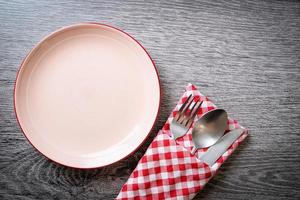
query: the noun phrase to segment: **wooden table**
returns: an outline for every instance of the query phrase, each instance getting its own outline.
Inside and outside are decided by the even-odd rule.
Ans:
[[[195,199],[300,199],[300,89],[300,2],[288,1],[245,1],[241,3],[234,1],[173,1],[168,3],[164,1],[146,2],[124,1],[76,1],[70,0],[56,1],[1,1],[0,6],[0,171],[0,199],[114,199],[157,132],[162,126],[188,82],[196,84],[204,94],[211,96],[217,105],[227,110],[230,115],[250,130],[250,136],[245,142],[221,168],[218,174]],[[26,140],[17,124],[13,110],[13,88],[16,72],[22,60],[31,48],[46,35],[62,26],[86,21],[93,21],[105,23],[118,27],[129,33],[144,45],[156,63],[162,83],[163,95],[160,115],[151,135],[143,146],[132,156],[111,166],[93,170],[80,170],[56,165],[39,154]]]

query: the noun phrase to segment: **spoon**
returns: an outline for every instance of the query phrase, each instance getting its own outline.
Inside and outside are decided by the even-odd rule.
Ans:
[[[196,122],[194,127],[192,131],[192,138],[194,145],[194,146],[191,152],[193,156],[194,155],[197,149],[202,148],[208,147],[213,145],[223,136],[225,131],[227,127],[227,114],[225,110],[221,109],[216,109],[211,111],[210,111],[205,114]]]

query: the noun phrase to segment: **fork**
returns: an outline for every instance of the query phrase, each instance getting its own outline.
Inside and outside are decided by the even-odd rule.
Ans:
[[[173,119],[170,125],[170,129],[172,134],[173,134],[174,140],[185,135],[187,133],[193,122],[195,117],[196,117],[197,113],[203,102],[202,100],[199,104],[199,101],[199,100],[195,102],[194,102],[194,101],[195,97],[191,98],[192,97],[192,93],[185,101],[180,108]],[[191,109],[189,109],[193,102],[194,103]],[[195,105],[197,105],[198,103],[198,106]]]

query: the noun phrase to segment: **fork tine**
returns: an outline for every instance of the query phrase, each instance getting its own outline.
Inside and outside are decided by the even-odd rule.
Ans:
[[[193,97],[186,106],[183,110],[179,115],[179,117],[177,121],[181,124],[185,124],[188,120],[189,119],[189,115],[188,110],[190,106],[193,102],[195,97]],[[180,119],[183,117],[183,118],[181,121]]]
[[[193,110],[197,104],[198,102],[198,100],[197,100],[192,107],[190,111],[190,115],[192,115]]]
[[[190,101],[188,105],[187,105],[183,111],[183,113],[187,114],[189,113],[187,113],[189,108],[194,101],[194,97],[195,98],[194,96]],[[191,111],[192,111],[192,110],[191,109]]]
[[[174,118],[177,122],[178,121],[181,115],[182,110],[183,110],[188,102],[192,95],[191,93],[186,100],[185,100],[180,108]]]
[[[203,102],[202,100],[199,104],[199,105],[194,112],[192,116],[193,119],[197,114],[199,110],[200,109]],[[198,102],[199,102],[199,101],[198,100]]]
[[[186,126],[190,127],[192,123],[194,120],[194,119],[198,112],[203,102],[202,100],[191,116],[187,121],[185,125]],[[193,107],[194,109],[195,106],[199,101],[197,101]],[[193,109],[191,112],[192,114]]]
[[[192,96],[192,94],[189,95],[189,96],[184,103],[183,103],[178,112],[179,112],[183,111],[184,107],[185,107],[189,100]]]

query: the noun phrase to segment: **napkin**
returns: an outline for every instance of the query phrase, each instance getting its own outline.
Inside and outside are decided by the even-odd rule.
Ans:
[[[202,105],[197,114],[195,121],[207,112],[216,108],[216,107],[207,97],[200,93],[194,85],[189,84],[184,93],[163,127],[158,133],[139,162],[127,181],[122,188],[116,199],[188,199],[192,199],[216,173],[219,168],[225,161],[242,142],[247,137],[248,133],[247,129],[239,125],[236,120],[228,118],[228,127],[225,133],[236,128],[242,128],[244,132],[211,167],[204,163],[199,158],[202,154],[206,152],[208,148],[199,149],[194,156],[190,154],[193,146],[191,128],[184,137],[179,138],[175,141],[170,130],[170,123],[183,103],[191,93],[194,95],[196,100],[203,101]]]

